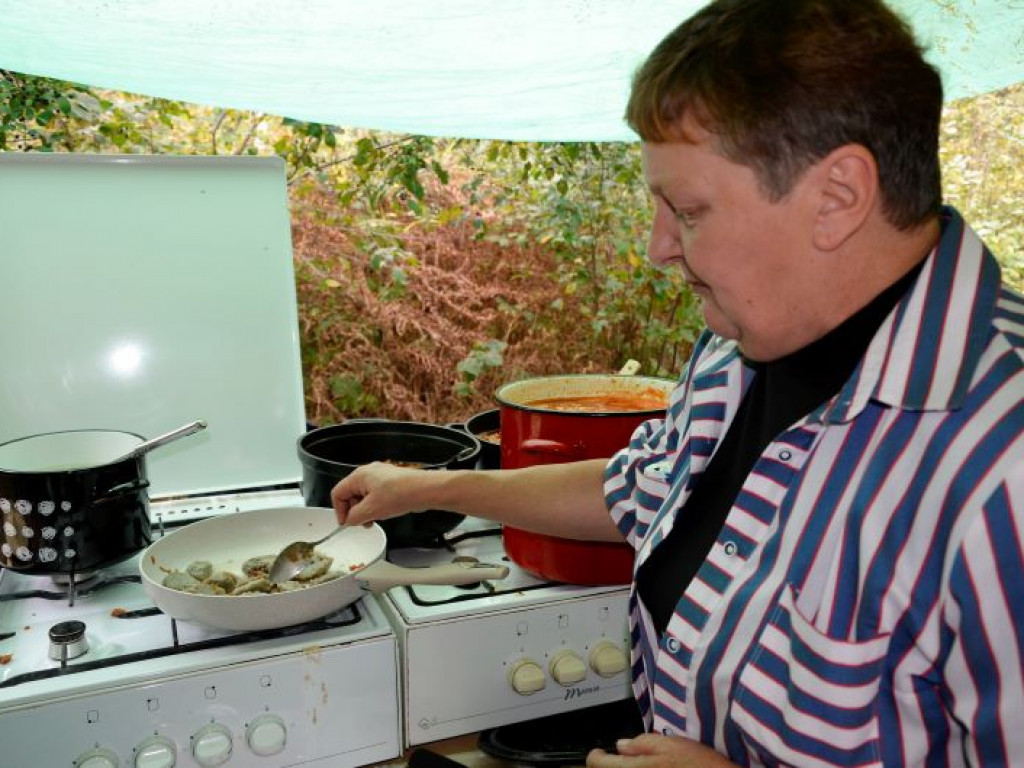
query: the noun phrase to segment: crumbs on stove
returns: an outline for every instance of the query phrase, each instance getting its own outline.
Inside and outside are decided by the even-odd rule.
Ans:
[[[4,654],[0,654],[0,665],[6,665],[10,663],[13,658],[13,654],[6,653]]]

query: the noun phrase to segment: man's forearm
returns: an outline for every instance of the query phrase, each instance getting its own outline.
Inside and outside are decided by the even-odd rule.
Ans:
[[[443,472],[444,478],[435,484],[430,494],[431,507],[445,509],[512,525],[527,530],[566,538],[613,541],[623,540],[608,514],[603,491],[604,458],[563,464],[533,466],[520,469],[488,471],[472,470]]]

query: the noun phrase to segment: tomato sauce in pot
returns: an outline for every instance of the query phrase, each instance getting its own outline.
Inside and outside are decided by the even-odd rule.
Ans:
[[[533,400],[524,403],[525,407],[570,412],[614,413],[619,412],[649,411],[667,408],[668,402],[667,394],[663,391],[650,389],[637,392],[605,393],[590,395],[560,396]]]

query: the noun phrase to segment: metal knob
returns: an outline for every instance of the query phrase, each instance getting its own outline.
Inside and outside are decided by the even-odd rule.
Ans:
[[[84,622],[73,620],[54,624],[48,632],[50,642],[49,653],[49,658],[63,662],[84,655],[88,650],[88,643],[86,637],[86,626]]]

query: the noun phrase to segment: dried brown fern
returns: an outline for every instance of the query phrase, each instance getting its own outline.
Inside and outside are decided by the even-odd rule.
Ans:
[[[408,268],[405,290],[400,299],[384,300],[378,285],[381,277],[341,227],[327,223],[323,211],[331,205],[330,198],[320,197],[294,207],[293,234],[308,419],[317,424],[336,423],[359,415],[440,423],[463,421],[472,414],[494,406],[493,391],[504,382],[531,375],[608,370],[612,362],[588,360],[588,336],[570,312],[552,310],[551,304],[559,295],[552,255],[535,246],[501,246],[474,238],[472,226],[462,221],[432,229],[410,228],[403,239],[403,248],[416,256],[418,264]],[[476,394],[457,395],[458,363],[469,355],[476,343],[491,339],[507,341],[503,368],[487,372],[474,382]]]

